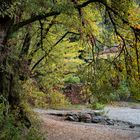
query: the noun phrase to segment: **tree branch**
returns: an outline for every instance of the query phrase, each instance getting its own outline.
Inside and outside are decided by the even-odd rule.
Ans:
[[[81,4],[74,6],[79,9],[80,9],[87,6],[88,5],[94,2],[100,2],[100,0],[86,0],[88,1],[84,2]]]
[[[80,35],[78,33],[70,32],[69,31],[65,33],[54,45],[52,45],[48,52],[45,53],[34,65],[31,70],[32,72],[38,64],[47,56],[49,56],[49,55],[54,47],[58,45],[67,35],[67,34],[72,33],[70,34],[75,34]]]
[[[24,26],[25,26],[32,23],[37,21],[40,20],[44,19],[48,17],[55,16],[53,15],[58,15],[61,13],[59,12],[52,12],[48,13],[40,15],[35,16],[28,19],[24,21],[18,23],[13,26],[12,31],[13,32],[14,32],[18,30]]]

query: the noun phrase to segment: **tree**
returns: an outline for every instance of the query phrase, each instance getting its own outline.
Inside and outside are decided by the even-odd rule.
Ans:
[[[135,42],[135,47],[137,62],[137,70],[139,74],[139,49],[138,51],[140,29],[139,26],[139,20],[134,21],[131,17],[130,11],[138,7],[138,3],[134,0],[130,3],[129,0],[114,1],[114,0],[105,1],[107,0],[89,0],[85,1],[69,0],[64,1],[58,0],[59,1],[51,0],[48,1],[42,0],[37,1],[33,0],[26,1],[14,0],[1,0],[0,5],[0,55],[0,94],[5,100],[5,104],[9,103],[9,112],[17,112],[19,119],[24,120],[25,125],[28,127],[31,125],[22,106],[21,101],[21,97],[23,93],[22,88],[22,83],[26,81],[27,78],[31,77],[36,74],[35,70],[39,65],[41,68],[41,63],[45,63],[44,60],[52,55],[51,52],[55,46],[59,45],[64,39],[70,35],[80,35],[80,40],[84,50],[88,45],[90,51],[91,49],[92,61],[95,64],[94,50],[98,49],[97,43],[100,44],[105,44],[106,37],[102,36],[100,32],[104,31],[104,33],[112,33],[111,40],[114,34],[114,42],[123,44],[120,53],[124,52],[125,62],[127,74],[129,75],[128,58],[129,54],[127,50],[127,44],[133,45]],[[100,20],[96,19],[96,16],[100,17]],[[92,17],[95,17],[93,22]],[[92,66],[95,68],[95,65]],[[118,5],[116,8],[116,4]]]

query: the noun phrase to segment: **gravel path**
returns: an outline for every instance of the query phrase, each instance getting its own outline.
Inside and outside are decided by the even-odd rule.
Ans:
[[[124,121],[134,123],[132,124],[136,124],[140,125],[140,109],[134,109],[127,107],[106,107],[104,110],[106,115],[111,119]],[[54,114],[57,113],[55,114],[62,113],[75,112],[76,111],[76,112],[80,110],[78,110],[54,110],[48,109],[50,110],[35,109],[36,112],[49,114],[52,113]],[[87,110],[81,110],[79,111],[84,113],[86,112],[90,112],[94,110],[89,109],[85,109]]]
[[[106,106],[105,111],[107,115],[110,119],[120,120],[130,122],[134,124],[136,124],[140,125],[140,109],[134,109],[126,107],[107,107]]]
[[[140,133],[138,132],[127,130],[123,130],[112,128],[106,126],[100,125],[91,125],[76,123],[68,122],[61,120],[58,119],[58,117],[56,118],[53,117],[48,115],[43,115],[42,113],[41,117],[43,121],[43,130],[46,131],[47,131],[47,140],[138,140],[139,136],[140,138]]]
[[[108,126],[101,125],[95,124],[89,124],[81,123],[69,122],[65,121],[60,118],[48,115],[48,113],[68,113],[66,112],[76,111],[74,110],[69,111],[63,110],[62,111],[56,110],[49,110],[35,109],[35,111],[39,113],[43,122],[43,130],[46,131],[47,131],[47,140],[140,140],[140,132],[138,131],[128,130],[124,130]],[[114,119],[116,119],[124,121],[128,121],[136,124],[140,124],[140,109],[133,109],[125,107],[107,107],[106,106],[105,111],[109,117],[109,118]],[[92,110],[90,110],[80,110],[80,112],[88,112]]]

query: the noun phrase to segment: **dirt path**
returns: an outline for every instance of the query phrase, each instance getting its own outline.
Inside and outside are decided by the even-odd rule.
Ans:
[[[47,131],[47,140],[138,140],[138,137],[140,137],[140,132],[133,131],[127,130],[122,130],[111,127],[101,125],[91,124],[93,125],[87,124],[74,123],[70,122],[64,121],[62,119],[45,114],[41,113],[43,114],[40,114],[41,118],[43,121],[42,126],[43,124],[43,130],[46,131]]]

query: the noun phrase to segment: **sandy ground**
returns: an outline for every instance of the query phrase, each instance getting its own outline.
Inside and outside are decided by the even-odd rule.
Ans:
[[[75,123],[64,121],[62,119],[45,114],[41,113],[40,116],[43,121],[42,125],[43,127],[43,131],[47,131],[47,140],[139,140],[140,136],[140,132],[131,130],[126,130],[118,129],[111,127],[100,125],[93,124],[91,125],[85,124]]]

